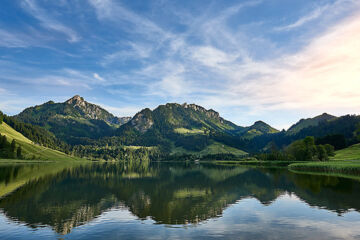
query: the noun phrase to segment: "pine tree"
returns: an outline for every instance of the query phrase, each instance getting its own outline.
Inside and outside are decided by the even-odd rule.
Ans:
[[[1,148],[5,148],[7,144],[7,140],[5,135],[4,134],[1,138],[0,142],[0,146]]]
[[[17,158],[22,158],[22,149],[20,145],[17,149]]]
[[[11,143],[11,151],[14,152],[16,147],[16,143],[14,138],[13,141]]]

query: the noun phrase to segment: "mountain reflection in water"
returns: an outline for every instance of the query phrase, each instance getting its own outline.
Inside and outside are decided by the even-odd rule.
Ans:
[[[41,226],[49,226],[59,234],[68,234],[76,227],[87,223],[107,212],[117,209],[127,209],[139,220],[152,219],[156,224],[177,225],[181,226],[189,224],[196,225],[210,219],[221,217],[224,210],[230,205],[251,198],[255,198],[265,206],[271,205],[276,199],[285,194],[296,197],[311,206],[329,210],[341,215],[351,210],[360,211],[360,182],[343,178],[312,175],[293,174],[286,169],[272,168],[251,168],[205,164],[196,165],[188,164],[149,163],[134,166],[124,163],[109,164],[109,163],[59,167],[56,172],[51,164],[35,165],[18,165],[0,166],[0,185],[3,189],[4,194],[0,201],[0,211],[11,221],[23,223],[33,228]],[[6,192],[6,187],[17,189],[12,192]]]

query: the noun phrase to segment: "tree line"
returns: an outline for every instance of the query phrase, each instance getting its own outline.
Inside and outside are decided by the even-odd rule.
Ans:
[[[323,144],[325,145],[315,143],[315,137],[309,136],[303,139],[295,141],[288,146],[283,150],[278,150],[273,142],[271,148],[272,148],[270,153],[264,153],[256,155],[257,158],[261,160],[265,160],[269,161],[274,160],[299,161],[328,161],[330,156],[335,156],[335,149],[332,145],[328,144]]]
[[[20,145],[18,145],[14,139],[11,142],[11,143],[8,141],[6,136],[0,134],[0,157],[4,158],[8,158],[13,159],[13,158],[22,159],[23,157],[22,153],[22,149]]]

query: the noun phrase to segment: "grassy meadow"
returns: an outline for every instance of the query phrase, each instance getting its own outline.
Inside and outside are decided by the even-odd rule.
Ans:
[[[298,172],[321,173],[329,175],[334,175],[339,176],[356,178],[357,176],[360,180],[360,144],[356,144],[349,147],[335,152],[335,156],[330,159],[330,161],[324,162],[317,162],[295,163],[291,164],[288,166],[291,171]]]
[[[59,151],[38,145],[27,138],[20,133],[16,131],[4,122],[0,126],[0,134],[6,136],[8,143],[15,139],[17,146],[21,145],[23,160],[49,160],[54,161],[75,160],[79,160],[79,159],[68,155]],[[10,159],[12,160],[7,159],[6,161],[11,161],[16,159]]]

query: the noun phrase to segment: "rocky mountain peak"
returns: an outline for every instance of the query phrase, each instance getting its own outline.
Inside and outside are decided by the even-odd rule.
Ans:
[[[66,101],[67,104],[81,105],[85,105],[85,101],[84,98],[80,97],[82,96],[76,95],[75,96],[71,98]]]
[[[220,114],[212,109],[210,109],[208,110],[201,106],[194,104],[189,104],[185,103],[181,105],[186,109],[192,109],[192,110],[204,113],[207,117],[220,119]]]
[[[152,115],[152,111],[150,109],[146,108],[139,112],[133,117],[131,121],[131,125],[134,126],[135,129],[143,133],[145,132],[153,126],[154,122],[151,115]]]
[[[132,118],[128,117],[118,118],[101,107],[95,104],[89,103],[88,102],[84,100],[84,98],[78,95],[76,95],[68,100],[64,103],[70,105],[82,113],[85,118],[90,119],[103,120],[108,123],[111,124],[119,124],[121,125],[129,121]]]

